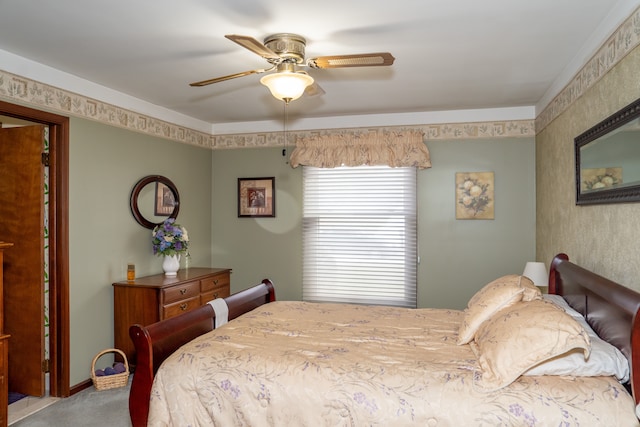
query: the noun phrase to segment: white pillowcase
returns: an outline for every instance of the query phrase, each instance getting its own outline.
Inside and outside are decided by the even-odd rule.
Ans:
[[[566,312],[580,323],[591,339],[591,353],[586,361],[582,350],[575,350],[542,363],[532,368],[523,374],[528,376],[549,375],[590,376],[615,376],[622,383],[629,382],[630,370],[628,360],[616,347],[601,339],[593,330],[582,315],[569,306],[561,295],[544,294],[543,299],[550,301],[563,308]]]

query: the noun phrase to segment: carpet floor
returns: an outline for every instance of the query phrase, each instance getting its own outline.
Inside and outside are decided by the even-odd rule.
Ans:
[[[68,398],[61,399],[49,406],[10,425],[14,427],[104,427],[108,426],[119,427],[131,427],[128,409],[128,399],[131,382],[131,376],[128,385],[123,387],[99,391],[92,386]]]

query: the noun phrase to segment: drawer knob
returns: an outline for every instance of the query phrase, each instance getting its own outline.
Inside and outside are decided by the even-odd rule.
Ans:
[[[213,283],[214,281],[214,285],[217,285],[219,281],[218,279],[214,279]]]
[[[218,293],[217,292],[213,294],[215,295],[213,295],[214,299],[217,298],[218,298]]]
[[[180,290],[180,294],[182,295],[186,294],[187,290],[188,289],[184,288]]]
[[[180,308],[183,312],[184,311],[187,309],[188,305],[188,303],[184,303],[180,305]]]

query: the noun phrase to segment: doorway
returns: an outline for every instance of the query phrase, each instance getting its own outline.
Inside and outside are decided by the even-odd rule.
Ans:
[[[48,250],[48,260],[44,259],[38,260],[43,264],[48,261],[49,270],[48,279],[49,285],[48,298],[49,349],[48,360],[42,360],[42,369],[49,372],[49,395],[56,397],[66,397],[70,396],[69,343],[69,279],[68,256],[68,209],[69,141],[69,118],[63,116],[0,101],[0,115],[47,126],[49,130],[49,154],[38,160],[48,162],[49,170],[49,178],[48,193],[49,197],[48,228],[49,245]],[[20,254],[12,254],[9,256],[20,256]]]

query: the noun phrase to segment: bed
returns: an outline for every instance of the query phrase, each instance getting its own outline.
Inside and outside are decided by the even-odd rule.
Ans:
[[[229,322],[216,329],[216,310],[209,304],[177,317],[146,326],[133,325],[129,332],[136,348],[137,360],[128,404],[133,426],[188,425],[381,425],[586,425],[639,426],[636,410],[640,388],[640,319],[640,294],[570,262],[565,254],[558,254],[550,264],[549,295],[541,296],[527,278],[513,275],[497,279],[476,294],[465,310],[369,307],[346,304],[319,304],[276,300],[273,284],[268,280],[225,299]],[[613,348],[616,354],[593,370],[593,362],[577,368],[573,360],[595,360],[601,344]],[[593,331],[583,327],[585,320]]]

